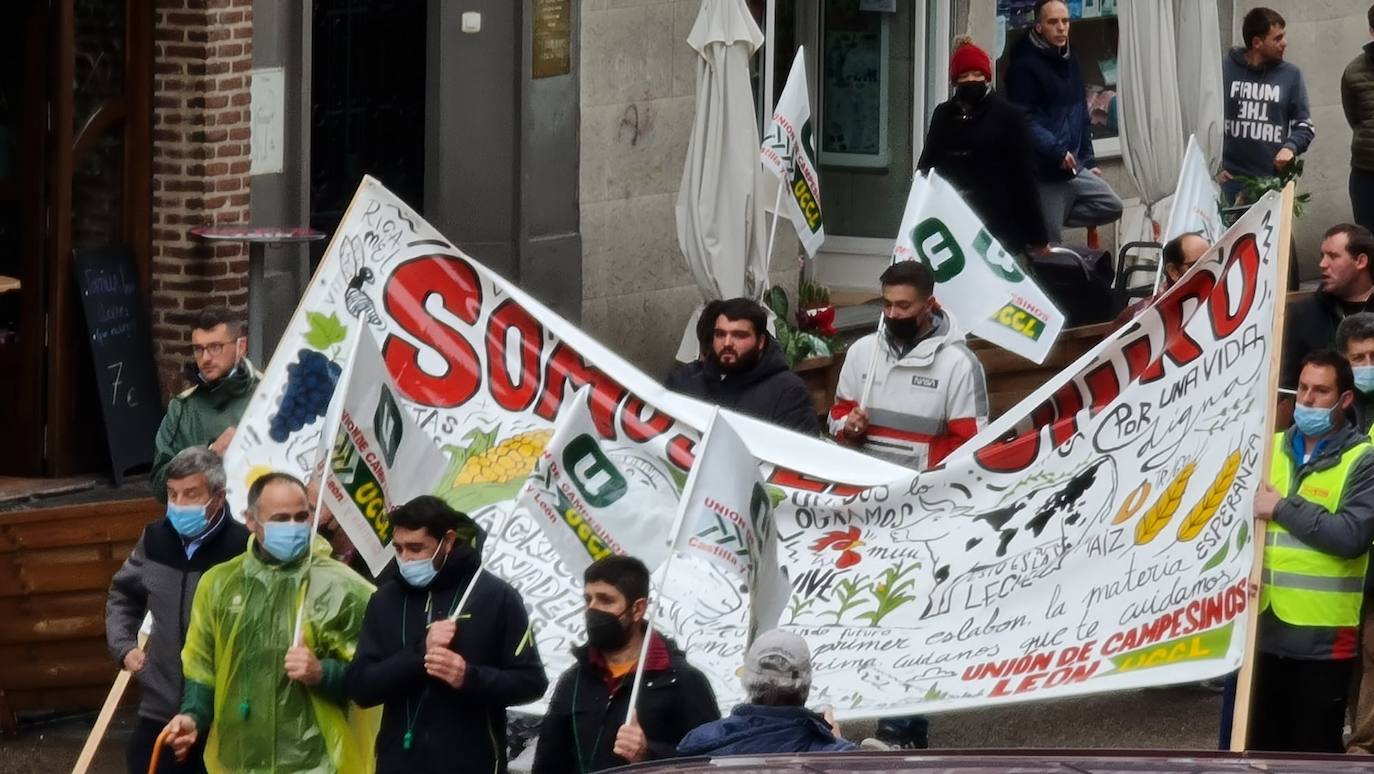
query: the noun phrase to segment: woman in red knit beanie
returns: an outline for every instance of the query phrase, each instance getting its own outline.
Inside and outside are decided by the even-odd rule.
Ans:
[[[923,172],[933,168],[956,188],[1006,250],[1013,253],[1039,253],[1046,247],[1047,237],[1033,174],[1029,130],[1024,113],[992,90],[993,67],[990,56],[965,35],[955,38],[949,68],[953,98],[936,106],[917,167]]]

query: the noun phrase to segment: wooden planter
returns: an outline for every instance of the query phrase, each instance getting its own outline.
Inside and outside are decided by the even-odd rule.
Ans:
[[[810,358],[799,362],[791,369],[800,376],[805,383],[817,412],[820,416],[828,413],[832,404],[840,373],[846,355],[845,351],[832,356]]]
[[[120,567],[147,524],[161,517],[165,506],[148,498],[0,513],[0,730],[13,731],[17,712],[83,712],[99,706],[118,670],[106,650],[104,620],[106,594],[114,572]]]

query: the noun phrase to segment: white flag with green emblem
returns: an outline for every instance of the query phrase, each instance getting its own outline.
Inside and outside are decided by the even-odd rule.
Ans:
[[[564,404],[556,420],[554,432],[519,495],[517,508],[527,512],[538,524],[572,575],[577,576],[593,562],[611,554],[632,554],[653,570],[667,557],[680,486],[677,470],[643,444],[603,439],[589,410],[590,389],[585,387]]]
[[[725,415],[718,413],[710,425],[705,438],[695,449],[695,459],[683,497],[683,518],[675,540],[676,550],[683,555],[701,558],[737,579],[750,599],[750,636],[776,627],[790,597],[790,586],[779,565],[773,499],[759,472],[758,463]]]
[[[761,161],[764,167],[774,174],[786,188],[782,196],[783,214],[792,222],[803,247],[811,257],[825,240],[821,203],[819,176],[815,166],[815,152],[803,49],[799,47],[786,83],[779,97],[761,145]]]
[[[919,260],[932,270],[936,283],[935,296],[969,332],[1035,362],[1043,363],[1065,323],[1064,315],[988,231],[977,215],[963,200],[952,186],[932,170],[925,176],[916,174],[894,248],[893,261]]]
[[[390,510],[418,496],[432,492],[448,465],[445,456],[398,401],[398,393],[371,333],[362,329],[338,409],[339,422],[334,444],[325,464],[321,494],[325,504],[374,575],[381,572],[392,558]]]

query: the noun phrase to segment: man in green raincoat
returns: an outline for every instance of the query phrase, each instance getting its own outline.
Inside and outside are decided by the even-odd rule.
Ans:
[[[168,723],[168,742],[181,760],[201,734],[208,734],[204,763],[208,772],[372,772],[374,764],[373,745],[379,716],[347,704],[345,678],[373,587],[344,565],[329,557],[328,544],[320,539],[311,551],[311,516],[304,484],[286,473],[269,473],[255,480],[248,493],[247,524],[252,532],[247,552],[206,572],[196,592],[182,658],[184,689],[180,713]],[[303,645],[292,643],[293,629],[304,596]]]

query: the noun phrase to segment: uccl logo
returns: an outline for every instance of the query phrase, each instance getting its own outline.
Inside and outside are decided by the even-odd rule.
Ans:
[[[1008,303],[992,316],[992,319],[1000,325],[1034,341],[1038,341],[1045,329],[1045,321],[1020,308],[1012,303]]]
[[[628,489],[627,481],[590,435],[583,434],[576,437],[566,445],[562,457],[564,468],[583,499],[591,506],[601,508],[607,507],[625,495]]]

